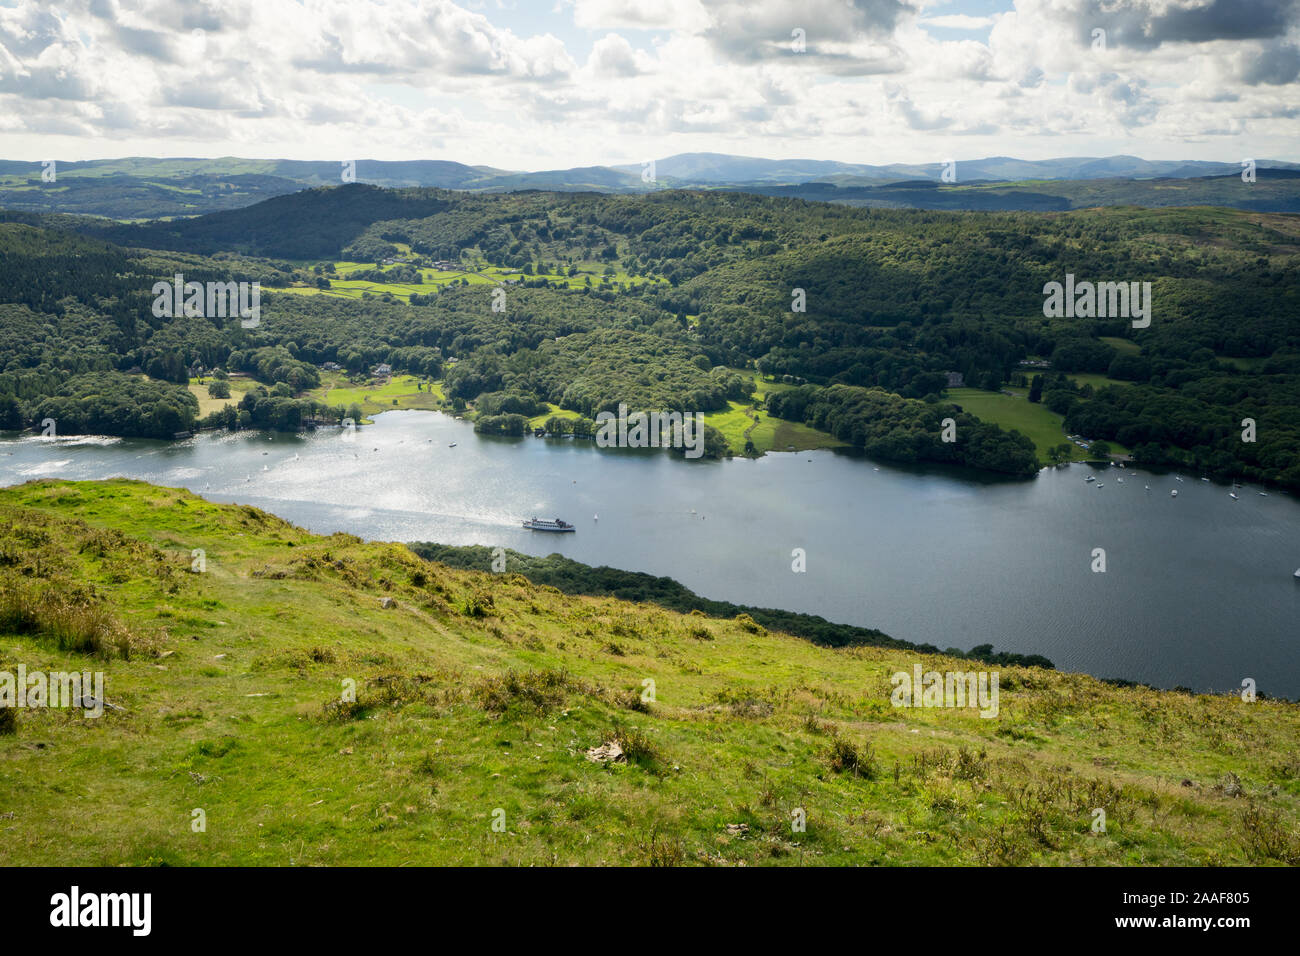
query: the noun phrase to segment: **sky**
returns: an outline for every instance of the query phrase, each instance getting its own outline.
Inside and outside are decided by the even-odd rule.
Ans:
[[[1032,159],[1126,153],[1153,159],[1240,160],[1247,157],[1300,161],[1300,0],[536,0],[0,0],[0,158],[32,161],[154,156],[412,160],[442,159],[519,171],[642,162],[686,151],[877,164],[1004,156]]]

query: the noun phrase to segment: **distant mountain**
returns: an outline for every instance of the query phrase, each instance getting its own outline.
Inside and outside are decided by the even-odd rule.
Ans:
[[[1109,206],[1134,206],[1152,208],[1179,206],[1216,206],[1263,212],[1300,213],[1300,170],[1258,167],[1255,183],[1242,182],[1239,169],[1228,175],[1146,179],[1104,178],[1081,180],[1035,180],[1012,182],[977,180],[949,185],[922,179],[864,185],[815,182],[790,185],[753,185],[743,188],[747,192],[867,207],[999,211],[1052,211]]]
[[[480,192],[537,190],[630,193],[675,188],[700,188],[768,192],[854,203],[949,208],[1042,209],[1123,203],[1161,205],[1212,202],[1222,194],[1229,205],[1292,212],[1291,198],[1262,190],[1234,197],[1225,181],[1240,178],[1241,164],[1175,160],[1148,161],[1135,156],[1078,157],[1038,160],[995,157],[946,163],[872,165],[808,159],[770,159],[715,153],[683,153],[655,160],[652,178],[641,164],[533,171],[513,171],[441,160],[387,161],[360,159],[350,164],[332,160],[310,161],[225,158],[131,158],[56,163],[54,182],[44,182],[41,163],[0,160],[0,208],[27,212],[93,215],[122,220],[169,219],[235,209],[307,188],[341,185],[347,180],[387,187],[427,187]],[[1225,184],[1167,190],[1141,185],[1159,180],[1194,181],[1223,178]],[[1259,172],[1300,171],[1300,164],[1260,158]],[[1007,188],[976,196],[957,190],[991,182]],[[954,183],[943,182],[946,170],[957,177]],[[1075,188],[1068,184],[1086,182],[1099,185]],[[943,193],[925,189],[943,184]]]
[[[687,153],[653,161],[656,180],[683,184],[749,183],[754,182],[802,182],[838,175],[858,176],[868,178],[886,178],[882,167],[827,161],[797,159],[787,160],[774,160],[714,153]],[[643,164],[614,167],[640,177]]]

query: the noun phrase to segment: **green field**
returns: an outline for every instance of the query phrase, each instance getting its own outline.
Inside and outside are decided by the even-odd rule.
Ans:
[[[1039,403],[1029,403],[1026,397],[1028,390],[1011,388],[1014,396],[971,388],[952,388],[947,390],[948,398],[979,419],[1010,429],[1016,429],[1033,441],[1041,463],[1047,463],[1049,449],[1068,441],[1062,426],[1064,418]],[[1089,456],[1085,450],[1072,443],[1072,460],[1086,460]],[[1127,456],[1128,449],[1112,441],[1110,445],[1114,455]]]
[[[990,667],[963,660],[884,648],[829,649],[764,629],[745,618],[708,618],[605,598],[568,596],[510,573],[460,571],[423,561],[401,545],[309,534],[255,508],[211,503],[186,492],[117,479],[105,482],[36,482],[0,490],[0,658],[0,670],[102,671],[109,710],[96,720],[61,707],[0,710],[0,865],[748,865],[1279,865],[1300,863],[1300,704],[1119,687],[1081,675],[1002,665],[997,715],[984,720],[974,708],[891,707],[892,673]],[[1091,832],[1096,807],[1106,811],[1105,833]],[[192,573],[194,548],[206,553],[202,572]],[[596,759],[617,743],[624,760]]]
[[[1070,373],[1066,376],[1080,386],[1087,384],[1092,385],[1095,390],[1111,386],[1132,386],[1132,382],[1109,378],[1105,374],[1095,373]]]
[[[576,411],[568,409],[564,409],[557,405],[550,403],[546,403],[548,410],[546,413],[534,417],[529,420],[529,428],[534,429],[544,426],[548,419],[555,417],[563,419],[577,419],[583,417],[580,413]]]
[[[705,413],[704,422],[719,430],[726,438],[733,454],[743,454],[747,440],[752,441],[756,454],[764,454],[770,451],[804,451],[819,448],[843,447],[846,443],[829,434],[802,424],[772,417],[756,405],[761,405],[769,393],[794,387],[761,376],[752,370],[731,369],[740,374],[749,376],[755,383],[754,400],[750,403],[730,401],[728,409]]]
[[[1128,339],[1118,337],[1100,336],[1100,341],[1110,345],[1116,349],[1121,354],[1130,354],[1135,355],[1140,354],[1141,348],[1138,344]]]
[[[386,384],[353,386],[341,372],[321,372],[321,387],[306,392],[301,396],[333,406],[347,407],[356,402],[367,417],[392,409],[416,409],[437,410],[446,403],[440,382],[424,384],[424,380],[414,375],[394,375]]]
[[[602,275],[606,264],[595,262],[574,263],[580,272],[575,276],[539,273],[529,276],[520,271],[478,263],[473,268],[450,270],[419,268],[423,282],[383,282],[361,279],[349,279],[348,276],[364,270],[374,270],[377,264],[352,261],[334,261],[335,276],[328,276],[332,288],[322,289],[311,286],[292,286],[276,290],[305,295],[330,295],[343,298],[360,298],[365,293],[380,296],[387,294],[402,298],[415,294],[428,295],[449,284],[496,285],[509,281],[545,278],[553,285],[569,288],[579,288],[588,285],[598,288],[606,281],[614,286],[623,285],[630,287],[666,281],[655,277],[629,275],[620,264],[609,277]],[[392,271],[397,265],[382,266],[382,271]],[[301,266],[312,266],[311,262],[297,262]],[[409,247],[403,247],[403,251],[409,254]]]
[[[201,418],[232,404],[237,405],[244,393],[260,384],[252,379],[240,376],[233,376],[228,379],[231,394],[229,399],[218,399],[210,397],[207,385],[213,381],[212,376],[203,376],[188,383],[188,389],[199,401],[199,414]]]

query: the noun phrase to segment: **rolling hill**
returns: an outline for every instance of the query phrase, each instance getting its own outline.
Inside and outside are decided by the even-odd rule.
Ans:
[[[568,596],[514,574],[455,570],[423,560],[401,545],[309,534],[255,508],[211,503],[186,492],[119,480],[87,483],[40,481],[0,491],[0,671],[102,671],[107,708],[98,720],[64,708],[0,709],[0,865],[642,864],[659,865],[944,864],[1294,864],[1300,861],[1300,769],[1291,743],[1300,731],[1300,704],[1114,686],[1087,676],[1000,666],[996,717],[965,707],[894,707],[892,674],[985,666],[884,648],[828,649],[764,628],[744,616],[725,620],[603,598]]]

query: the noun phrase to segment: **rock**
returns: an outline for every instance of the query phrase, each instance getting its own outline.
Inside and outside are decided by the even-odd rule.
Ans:
[[[118,711],[122,711],[125,709],[106,700],[101,700],[89,694],[83,694],[79,702],[80,706],[85,710],[96,710],[101,708]]]
[[[395,608],[397,606],[397,602],[392,597],[383,597],[380,602],[382,608],[387,609]]]
[[[603,745],[586,750],[586,758],[594,762],[607,762],[624,763],[627,759],[620,745],[615,741],[610,741]]]
[[[729,835],[743,836],[747,834],[749,830],[748,824],[741,823],[737,824],[729,824],[725,827]]]
[[[1244,792],[1241,782],[1236,774],[1229,772],[1223,778],[1216,788],[1222,792],[1224,796],[1233,798],[1241,796]]]

